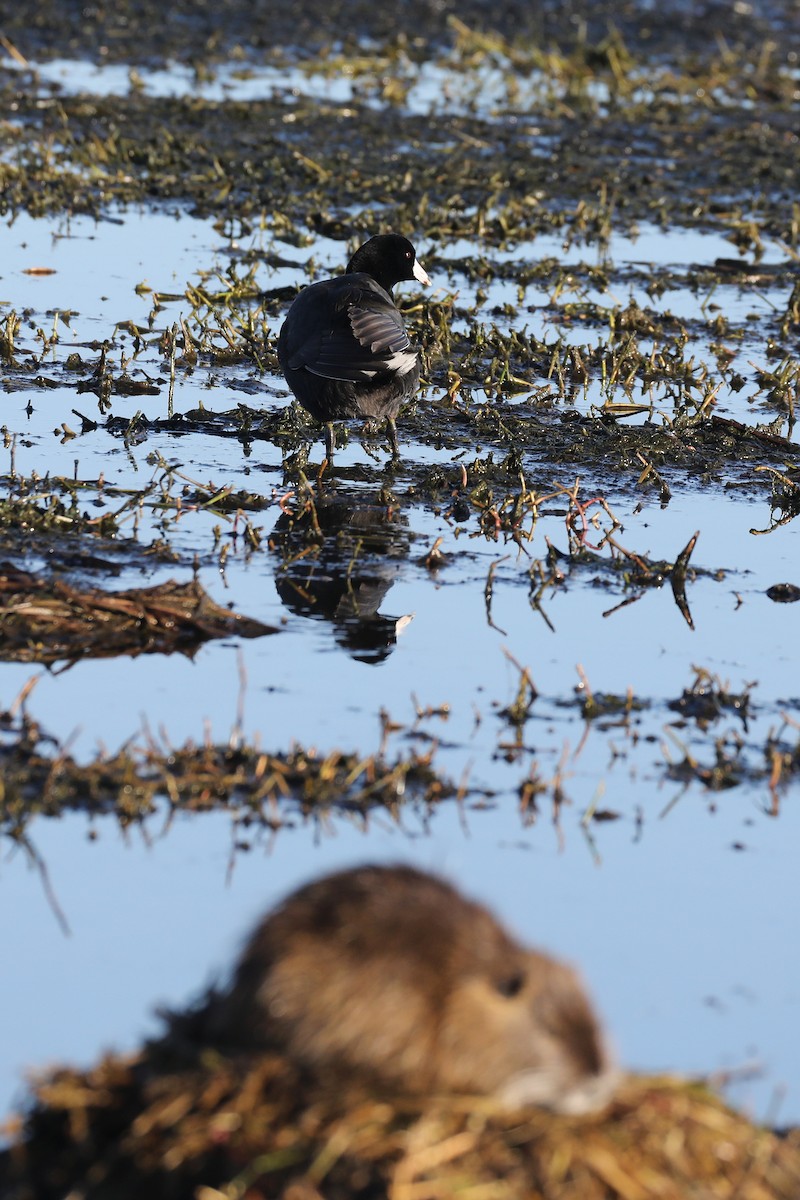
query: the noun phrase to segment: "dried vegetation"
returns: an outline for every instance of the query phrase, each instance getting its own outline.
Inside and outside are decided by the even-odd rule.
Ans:
[[[35,1082],[33,1107],[25,1120],[25,1140],[0,1159],[0,1188],[8,1200],[54,1200],[67,1194],[91,1200],[130,1200],[144,1195],[202,1200],[374,1200],[416,1200],[420,1198],[493,1200],[794,1200],[800,1189],[800,1142],[755,1127],[701,1086],[674,1079],[628,1078],[610,1110],[595,1118],[564,1118],[533,1110],[515,1115],[497,1114],[486,1100],[431,1101],[423,1107],[346,1089],[336,1096],[319,1088],[284,1060],[273,1057],[242,1061],[214,1058],[187,1066],[162,1043],[133,1058],[107,1057],[88,1071],[60,1070]]]
[[[152,587],[115,592],[79,589],[62,580],[51,581],[0,562],[0,660],[42,664],[72,663],[82,658],[179,652],[191,655],[203,641],[226,636],[255,637],[276,632],[274,628],[236,614],[215,604],[196,581],[181,585],[172,581]]]

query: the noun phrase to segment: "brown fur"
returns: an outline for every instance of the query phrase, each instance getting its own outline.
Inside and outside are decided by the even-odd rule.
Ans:
[[[245,947],[228,991],[211,1004],[209,1031],[215,1038],[248,1046],[278,1047],[312,1071],[355,1073],[401,1093],[455,1092],[494,1095],[509,1106],[530,1102],[565,1111],[583,1111],[605,1102],[613,1083],[600,1029],[576,973],[544,954],[521,948],[483,907],[466,899],[446,882],[407,866],[369,866],[336,874],[302,887],[262,921]]]

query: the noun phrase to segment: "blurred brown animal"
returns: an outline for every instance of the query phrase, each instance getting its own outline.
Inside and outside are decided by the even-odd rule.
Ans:
[[[227,990],[210,1003],[207,1030],[215,1040],[252,1047],[276,1048],[319,1075],[355,1075],[402,1094],[469,1093],[494,1096],[506,1109],[531,1104],[574,1114],[603,1106],[615,1083],[602,1033],[577,974],[569,967],[540,952],[521,948],[484,907],[468,900],[445,881],[407,866],[367,866],[327,876],[295,892],[259,924],[246,946]]]

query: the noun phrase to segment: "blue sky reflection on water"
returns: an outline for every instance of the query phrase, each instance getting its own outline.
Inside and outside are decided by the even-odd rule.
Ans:
[[[800,1052],[788,1033],[800,994],[800,980],[786,946],[797,944],[797,913],[776,901],[793,888],[795,816],[749,830],[750,848],[737,854],[725,842],[741,832],[742,800],[736,799],[737,816],[721,811],[713,819],[686,801],[637,842],[629,822],[604,827],[597,837],[596,860],[573,820],[558,853],[550,828],[523,830],[511,805],[460,815],[449,805],[436,815],[425,835],[412,817],[402,834],[378,818],[365,835],[337,821],[329,834],[305,829],[280,834],[270,850],[262,846],[238,857],[229,883],[230,823],[222,816],[182,821],[162,838],[158,818],[150,823],[151,844],[134,829],[124,841],[116,829],[98,824],[99,841],[90,842],[86,818],[37,825],[32,836],[72,932],[65,939],[50,911],[37,874],[17,856],[3,865],[3,956],[15,965],[15,987],[6,998],[6,1016],[17,1033],[0,1048],[3,1103],[16,1091],[21,1067],[58,1061],[90,1062],[101,1048],[129,1049],[157,1027],[151,1013],[157,1003],[181,1003],[226,968],[248,927],[265,907],[311,874],[364,860],[409,861],[443,872],[492,905],[521,936],[579,962],[612,1033],[621,1060],[646,1069],[724,1070],[759,1061],[766,1077],[735,1088],[732,1097],[763,1117],[776,1089],[799,1078]],[[782,1120],[797,1116],[797,1088],[791,1087],[779,1111]]]
[[[668,706],[704,667],[728,680],[735,691],[754,681],[750,726],[724,716],[714,733],[745,737],[753,762],[784,711],[797,716],[796,606],[772,604],[763,593],[773,582],[796,582],[799,531],[792,524],[760,538],[749,529],[769,525],[769,504],[678,479],[666,510],[651,493],[605,492],[622,526],[618,539],[636,553],[672,560],[699,529],[693,564],[723,577],[702,576],[686,585],[696,631],[688,629],[666,584],[610,616],[602,615],[630,594],[618,586],[596,586],[597,571],[581,568],[543,602],[554,632],[529,605],[529,559],[468,529],[459,536],[430,506],[406,509],[411,540],[380,611],[413,618],[380,666],[357,661],[338,646],[331,625],[287,610],[276,589],[274,556],[233,549],[222,574],[212,553],[214,517],[193,514],[170,536],[183,561],[153,574],[189,579],[194,552],[201,554],[200,578],[216,600],[281,628],[280,635],[238,645],[232,639],[203,647],[196,656],[84,662],[58,676],[23,665],[0,664],[0,704],[6,709],[31,675],[40,677],[29,703],[32,715],[85,759],[102,743],[113,750],[146,724],[175,743],[203,737],[204,722],[224,742],[237,715],[240,659],[245,669],[244,730],[270,750],[285,749],[293,736],[320,748],[377,749],[381,707],[406,727],[390,741],[390,754],[409,748],[415,708],[450,704],[450,717],[424,719],[421,732],[440,741],[435,762],[456,782],[464,776],[498,793],[485,811],[460,816],[451,805],[427,822],[411,812],[402,831],[375,817],[365,835],[335,820],[330,831],[284,830],[272,848],[239,855],[231,884],[225,883],[232,835],[229,817],[208,814],[176,822],[165,837],[158,818],[124,838],[110,822],[98,819],[93,843],[84,817],[34,822],[31,834],[73,932],[64,939],[23,851],[5,849],[0,860],[0,959],[12,973],[2,1006],[13,1037],[0,1046],[0,1112],[18,1095],[21,1071],[57,1060],[88,1062],[105,1046],[134,1047],[157,1001],[181,1002],[230,959],[249,923],[276,897],[318,871],[365,859],[407,859],[444,872],[499,910],[520,935],[580,963],[605,1015],[624,1064],[703,1072],[762,1061],[765,1077],[737,1088],[732,1097],[763,1117],[776,1087],[788,1086],[777,1119],[800,1120],[800,1056],[795,1031],[800,985],[794,854],[797,838],[796,785],[785,794],[778,819],[767,817],[768,789],[746,785],[715,796],[666,780],[662,744],[681,757],[663,727],[677,719]],[[122,225],[20,221],[0,229],[0,301],[30,306],[44,327],[68,296],[76,309],[54,353],[61,362],[75,343],[109,335],[116,321],[145,318],[152,301],[133,292],[138,283],[176,292],[225,256],[225,239],[193,218],[132,213]],[[3,422],[16,437],[16,470],[99,476],[121,487],[140,487],[153,475],[152,451],[196,477],[277,496],[284,479],[276,447],[256,443],[249,458],[235,439],[151,437],[128,450],[101,430],[62,443],[52,430],[95,399],[65,387],[44,392],[3,394]],[[651,704],[629,729],[585,726],[573,704],[579,663],[596,691],[633,692]],[[544,796],[537,824],[525,829],[516,810],[516,789],[533,764],[549,780],[564,761],[566,797],[559,840]],[[498,710],[514,699],[519,674],[504,651],[530,670],[538,691],[516,760],[508,763],[501,746],[512,737]],[[201,367],[176,390],[176,407],[231,408],[238,397]],[[691,262],[726,252],[726,241],[682,233],[672,243],[676,261]],[[669,234],[621,241],[608,252],[667,262]],[[563,514],[553,501],[527,549],[542,556],[546,538],[566,550]],[[114,398],[114,413],[164,415],[166,388],[159,397]],[[581,829],[580,815],[596,798],[621,819],[593,827],[594,851]],[[290,254],[299,263],[314,253],[325,270],[343,260],[342,245],[324,241]],[[432,577],[420,561],[440,535],[449,561]],[[449,462],[453,452],[404,444],[408,459]],[[344,467],[366,460],[357,436],[336,461]],[[492,563],[496,567],[491,626],[486,621],[484,587]],[[707,755],[710,743],[688,727],[677,736]],[[255,518],[268,535],[279,517],[276,503]],[[146,583],[139,569],[127,568],[113,586]],[[263,286],[282,286],[293,277],[264,272]],[[55,268],[53,277],[21,274],[37,264]],[[528,480],[541,491],[553,485],[552,472]],[[161,320],[176,321],[182,304],[170,301]],[[146,543],[155,533],[146,513],[139,534]],[[523,253],[541,255],[547,248],[534,242]],[[275,403],[267,391],[247,403]]]

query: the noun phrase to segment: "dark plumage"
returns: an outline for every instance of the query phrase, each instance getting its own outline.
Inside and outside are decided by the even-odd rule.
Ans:
[[[313,284],[301,291],[290,308],[279,335],[278,358],[285,377],[297,400],[313,417],[326,425],[326,454],[331,460],[334,447],[333,421],[359,417],[386,419],[394,456],[398,455],[395,420],[401,405],[415,393],[420,375],[418,355],[409,339],[392,297],[392,289],[398,281],[415,279],[427,286],[431,281],[417,261],[413,244],[399,234],[375,235],[355,252],[344,275]]]

